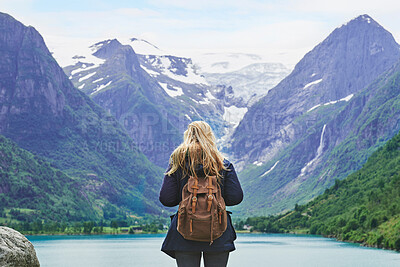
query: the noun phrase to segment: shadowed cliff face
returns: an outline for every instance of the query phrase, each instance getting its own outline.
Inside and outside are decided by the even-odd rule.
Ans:
[[[97,182],[107,181],[108,193],[104,196],[98,192],[88,192],[88,201],[93,203],[97,199],[104,203],[109,201],[118,206],[137,212],[158,212],[160,205],[158,201],[158,189],[153,185],[161,182],[162,171],[148,161],[115,118],[101,108],[82,92],[75,88],[53,58],[39,33],[32,27],[25,26],[8,15],[0,13],[0,133],[14,140],[21,147],[41,156],[58,168],[82,181],[83,191],[87,188],[85,184],[93,180],[89,174],[94,174]]]
[[[1,37],[0,47],[1,51],[0,66],[0,98],[1,102],[0,117],[0,126],[1,132],[13,132],[16,123],[14,120],[21,116],[36,117],[32,113],[39,114],[50,117],[58,117],[62,116],[65,103],[65,95],[59,92],[59,85],[65,80],[65,76],[61,72],[52,72],[55,74],[51,80],[47,78],[50,70],[55,68],[57,64],[52,58],[41,37],[33,27],[24,27],[21,23],[17,23],[12,18],[2,13],[0,21]],[[31,130],[39,133],[50,130],[53,126],[44,121],[38,120],[34,122],[43,126]],[[57,123],[53,125],[56,129],[61,126]],[[40,52],[43,56],[35,55]]]
[[[398,123],[399,115],[395,108],[388,110],[392,96],[397,96],[395,88],[391,97],[384,88],[386,76],[396,74],[396,68],[392,66],[400,59],[399,46],[390,34],[367,15],[363,15],[334,30],[331,35],[312,50],[297,64],[293,72],[250,109],[238,127],[233,136],[232,152],[240,163],[238,168],[246,166],[241,176],[245,176],[244,187],[251,196],[243,207],[247,212],[266,213],[276,212],[293,207],[295,203],[307,201],[319,194],[333,183],[334,179],[341,179],[353,171],[360,168],[369,154],[399,130]],[[394,118],[382,121],[379,117],[388,118],[388,114],[392,114]],[[387,85],[392,82],[386,79]],[[390,74],[384,73],[390,69]]]

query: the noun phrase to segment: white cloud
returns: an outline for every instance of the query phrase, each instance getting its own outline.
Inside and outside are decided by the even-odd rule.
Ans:
[[[309,0],[304,0],[300,1],[293,1],[291,7],[295,10],[299,12],[315,13],[318,12],[328,14],[339,14],[350,15],[356,12],[359,16],[363,12],[367,13],[386,14],[395,14],[399,12],[400,8],[400,1],[386,0],[375,1],[371,0],[339,0],[331,1]]]
[[[395,36],[399,41],[400,25],[397,18],[400,8],[400,1],[348,1],[342,0],[328,1],[306,0],[268,1],[246,0],[206,0],[202,1],[184,0],[153,0],[141,5],[130,4],[118,5],[118,0],[112,3],[114,8],[98,8],[92,11],[87,9],[72,11],[50,12],[42,12],[32,8],[33,0],[20,0],[10,1],[0,0],[0,5],[4,11],[11,14],[25,24],[32,25],[43,35],[51,50],[72,52],[79,44],[87,46],[95,42],[116,37],[120,38],[137,37],[148,40],[164,50],[190,57],[190,53],[223,51],[253,53],[263,54],[272,60],[292,65],[298,61],[304,54],[320,42],[336,27],[358,15],[368,13]],[[99,5],[110,6],[103,1],[99,1]]]

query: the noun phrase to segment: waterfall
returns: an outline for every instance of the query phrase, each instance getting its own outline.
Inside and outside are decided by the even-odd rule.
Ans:
[[[324,148],[324,136],[326,128],[326,124],[324,124],[323,128],[321,133],[319,146],[317,150],[316,156],[304,166],[301,170],[300,176],[304,176],[308,169],[318,160],[322,153]]]

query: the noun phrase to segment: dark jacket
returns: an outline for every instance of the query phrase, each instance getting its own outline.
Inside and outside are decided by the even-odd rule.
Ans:
[[[236,238],[236,236],[229,213],[228,216],[227,228],[223,235],[214,241],[211,246],[208,242],[193,241],[184,239],[181,234],[177,231],[177,214],[175,213],[171,218],[171,225],[162,246],[161,250],[175,259],[175,251],[232,251],[236,249],[233,242]],[[159,197],[160,202],[165,206],[172,207],[178,205],[182,197],[182,189],[187,182],[189,177],[187,176],[182,178],[182,170],[178,169],[176,172],[169,176],[165,174]],[[231,206],[239,204],[243,198],[243,192],[239,181],[233,166],[229,161],[225,159],[223,164],[229,169],[226,171],[222,169],[222,176],[221,192],[225,202],[226,206]],[[205,176],[201,164],[196,169],[197,176]],[[168,166],[167,172],[170,168]]]

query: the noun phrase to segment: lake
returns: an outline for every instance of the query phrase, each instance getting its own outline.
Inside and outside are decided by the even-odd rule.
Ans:
[[[273,266],[330,266],[373,267],[382,266],[386,267],[393,266],[400,266],[400,253],[378,249],[362,247],[358,245],[337,241],[333,239],[307,235],[273,234],[239,234],[235,243],[237,249],[230,254],[228,266],[232,267]],[[175,261],[159,250],[165,234],[158,234],[154,235],[104,235],[82,236],[27,236],[34,245],[42,267],[50,266],[87,267],[94,266],[105,267],[116,266],[120,267],[127,266],[176,266]]]

